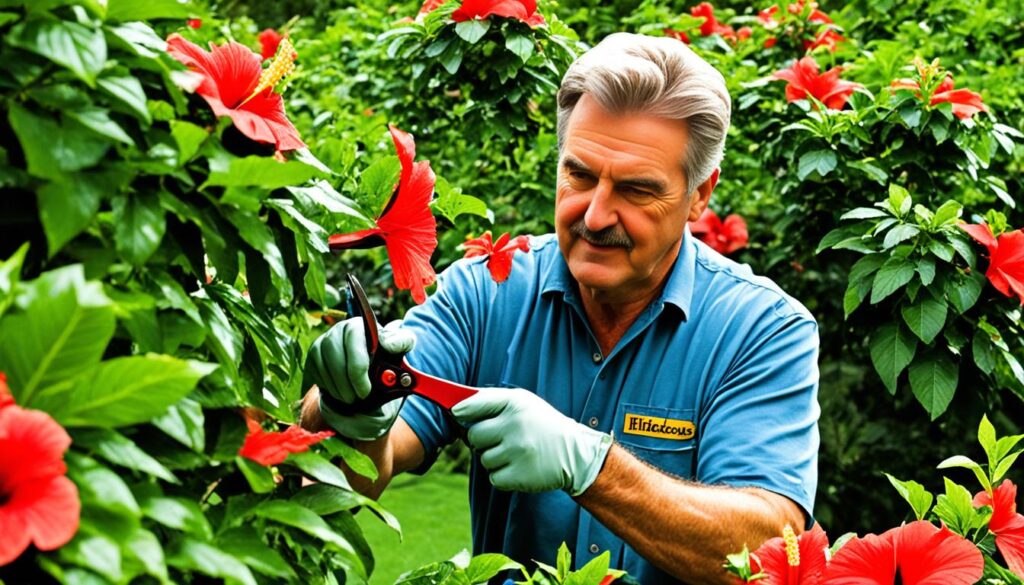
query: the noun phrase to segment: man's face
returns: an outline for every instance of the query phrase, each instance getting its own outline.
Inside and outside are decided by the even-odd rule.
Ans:
[[[626,300],[648,294],[660,285],[677,256],[685,223],[697,219],[706,206],[716,177],[699,186],[695,196],[689,198],[681,164],[687,143],[685,122],[640,114],[613,114],[604,110],[586,94],[577,104],[569,121],[558,169],[555,223],[559,244],[571,273],[585,291],[612,300]]]

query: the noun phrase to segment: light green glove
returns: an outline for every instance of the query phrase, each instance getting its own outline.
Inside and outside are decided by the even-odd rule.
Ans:
[[[501,489],[526,492],[539,492],[562,488],[574,497],[584,493],[597,478],[612,443],[612,436],[591,429],[562,414],[537,395],[525,389],[486,388],[455,406],[451,412],[460,422],[471,423],[467,437],[471,447],[479,453],[481,462],[489,472],[491,484]]]
[[[361,414],[345,410],[343,405],[352,405],[369,395],[371,388],[368,372],[370,359],[368,353],[362,318],[351,318],[337,324],[314,341],[307,355],[304,386],[317,385],[321,392],[320,410],[325,421],[338,433],[349,438],[359,440],[373,440],[386,434],[394,422],[404,401],[398,400],[392,401],[369,413]],[[409,331],[400,329],[401,321],[394,321],[380,331],[379,340],[381,348],[393,353],[405,353],[411,350],[415,343],[415,336]],[[334,398],[333,407],[322,399],[325,392]]]

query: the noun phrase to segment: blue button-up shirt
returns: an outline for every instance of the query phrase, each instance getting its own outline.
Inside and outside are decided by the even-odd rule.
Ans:
[[[808,311],[769,280],[720,255],[690,236],[686,229],[678,258],[660,295],[639,316],[609,355],[603,355],[587,321],[577,288],[553,235],[531,238],[531,252],[516,254],[510,279],[499,285],[492,280],[483,257],[456,262],[440,276],[437,293],[407,314],[404,325],[417,333],[418,343],[408,357],[413,366],[440,377],[478,387],[520,387],[534,391],[561,412],[590,427],[612,434],[616,441],[639,458],[669,474],[707,484],[762,488],[790,498],[810,516],[817,479],[817,325]],[[561,542],[569,544],[577,568],[607,549],[613,566],[627,571],[645,585],[679,582],[646,561],[561,490],[532,494],[495,490],[476,456],[470,470],[470,498],[474,553],[501,552],[531,567],[534,559],[553,565]],[[444,411],[426,400],[412,397],[400,413],[421,441],[427,457],[420,473],[431,466],[441,448],[459,437],[463,430]]]

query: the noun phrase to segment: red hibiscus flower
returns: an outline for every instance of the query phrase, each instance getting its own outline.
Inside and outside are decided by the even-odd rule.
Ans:
[[[737,36],[738,40],[742,41],[748,39],[752,35],[753,31],[751,27],[747,26],[743,26],[737,30]]]
[[[984,566],[983,555],[974,544],[944,527],[938,528],[926,521],[917,521],[890,530],[879,536],[872,534],[860,539],[855,538],[842,547],[829,563],[822,582],[832,585],[892,585],[896,582],[906,585],[973,585],[982,577]]]
[[[202,19],[188,19],[186,22],[188,27],[193,29],[197,29],[201,27],[202,23]]]
[[[463,0],[461,6],[452,13],[452,19],[456,22],[461,22],[473,19],[486,19],[493,16],[516,19],[525,23],[532,27],[536,27],[545,23],[543,16],[537,12],[536,0]]]
[[[668,37],[677,39],[689,45],[690,41],[688,36],[685,32],[667,28],[663,30],[663,34]]]
[[[1001,234],[998,239],[993,236],[991,230],[987,224],[960,224],[960,227],[974,239],[986,247],[989,253],[989,266],[986,272],[987,277],[994,287],[1006,296],[1018,295],[1024,307],[1024,230],[1017,230]]]
[[[690,9],[693,16],[706,18],[700,27],[701,36],[708,36],[714,34],[719,34],[727,38],[735,38],[735,32],[731,26],[721,24],[714,16],[714,7],[708,2],[702,2]]]
[[[307,451],[310,446],[332,436],[333,431],[326,431],[311,433],[296,425],[292,425],[282,432],[270,432],[264,431],[259,422],[247,416],[246,421],[248,429],[248,433],[238,454],[255,462],[266,466],[279,464],[285,460],[289,454]]]
[[[788,102],[804,99],[809,95],[824,103],[828,109],[842,109],[849,97],[856,88],[863,87],[859,84],[838,79],[842,68],[836,67],[822,74],[818,65],[813,57],[808,56],[797,61],[792,67],[774,73],[772,78],[788,81],[786,88],[786,98]]]
[[[713,249],[722,254],[729,254],[747,246],[749,238],[745,220],[737,214],[728,215],[724,222],[710,208],[706,208],[698,220],[690,224],[691,233]]]
[[[264,60],[273,58],[276,53],[281,40],[286,37],[273,29],[268,28],[262,31],[258,36],[258,40],[261,46],[261,55]]]
[[[846,41],[845,38],[832,28],[827,28],[816,35],[813,40],[804,40],[803,43],[805,50],[810,51],[820,46],[826,46],[830,52],[835,52],[838,47],[838,43]]]
[[[445,3],[446,0],[426,0],[421,7],[418,14],[426,14],[436,9]]]
[[[930,106],[945,102],[951,103],[953,114],[961,119],[969,118],[982,111],[988,111],[983,102],[980,94],[966,89],[953,89],[954,81],[951,75],[947,75],[943,82],[937,87],[930,100]],[[918,82],[911,79],[897,79],[890,84],[893,89],[907,89],[914,90],[920,98],[920,86]]]
[[[527,236],[519,236],[510,239],[510,233],[503,233],[496,242],[492,242],[492,236],[490,231],[486,231],[480,237],[467,240],[463,245],[466,251],[464,257],[469,258],[484,256],[488,257],[487,266],[495,282],[501,283],[507,280],[511,272],[513,257],[517,249],[526,252],[530,250]]]
[[[763,585],[819,585],[826,566],[826,551],[829,545],[827,536],[819,525],[815,524],[810,531],[804,533],[797,537],[791,527],[787,525],[784,529],[782,537],[775,537],[762,544],[751,556],[751,567],[754,573],[763,572],[765,577],[754,582]]]
[[[1006,562],[1009,569],[1018,576],[1024,577],[1024,516],[1016,512],[1016,500],[1017,487],[1007,478],[1001,485],[995,488],[991,496],[985,491],[978,493],[974,498],[974,505],[978,507],[987,505],[992,507],[993,511],[989,524],[989,530],[995,534],[996,546]]]
[[[294,52],[286,51],[266,70],[262,69],[260,56],[241,44],[230,42],[222,46],[211,45],[211,53],[173,33],[168,39],[168,51],[174,58],[202,76],[203,80],[196,90],[206,101],[217,116],[228,116],[241,133],[255,141],[274,144],[279,151],[295,150],[305,147],[296,129],[285,115],[282,97],[273,91],[273,85],[289,72],[294,60]]]
[[[777,27],[779,23],[775,16],[779,9],[778,5],[773,5],[768,8],[759,11],[757,18],[765,28],[770,29]]]
[[[415,144],[412,136],[390,124],[390,130],[402,168],[399,183],[381,215],[376,221],[377,227],[348,234],[333,235],[328,239],[331,250],[374,247],[385,244],[392,267],[396,286],[401,289],[409,290],[417,303],[423,303],[426,299],[425,287],[435,282],[436,276],[429,259],[437,246],[436,223],[429,206],[435,183],[435,176],[428,161],[413,162],[415,155]]]
[[[65,430],[45,412],[22,409],[14,404],[5,381],[0,384],[0,536],[0,566],[11,563],[33,543],[40,550],[53,550],[69,542],[79,528],[80,506],[77,487],[66,476],[66,467],[62,456],[72,441]]]
[[[11,394],[7,381],[6,375],[4,372],[0,372],[0,409],[9,405],[14,404],[14,400]]]

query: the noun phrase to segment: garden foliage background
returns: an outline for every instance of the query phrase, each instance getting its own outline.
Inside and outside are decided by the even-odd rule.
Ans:
[[[984,413],[1004,432],[1021,429],[1024,378],[1019,301],[998,291],[986,277],[992,254],[957,225],[988,223],[997,233],[1020,228],[1024,114],[1024,28],[1012,1],[822,2],[832,24],[813,18],[811,6],[758,18],[767,5],[715,2],[714,19],[733,28],[713,30],[683,2],[569,0],[540,4],[542,27],[506,18],[452,23],[455,1],[417,18],[420,3],[338,2],[11,1],[0,8],[2,117],[0,128],[0,368],[19,408],[44,411],[71,435],[64,461],[81,503],[80,524],[71,542],[49,553],[30,548],[0,574],[49,574],[70,583],[188,580],[199,573],[233,582],[361,582],[373,569],[373,557],[350,513],[364,505],[395,525],[387,511],[353,492],[330,460],[339,457],[369,476],[373,467],[337,438],[320,439],[314,449],[259,461],[245,455],[244,445],[295,421],[305,349],[345,308],[335,288],[349,270],[359,275],[382,316],[399,317],[413,300],[394,284],[385,247],[328,255],[328,235],[374,228],[402,173],[387,124],[415,135],[416,160],[429,160],[436,175],[437,270],[463,255],[462,242],[486,229],[515,235],[551,231],[556,160],[554,90],[573,55],[612,31],[685,32],[691,46],[725,73],[735,105],[727,152],[712,207],[720,217],[738,213],[746,222],[750,244],[730,255],[773,279],[812,310],[821,325],[821,448],[817,518],[832,534],[880,532],[908,516],[882,471],[941,492],[942,479],[924,471],[953,453],[978,455],[974,432]],[[232,39],[259,52],[259,33],[268,27],[288,34],[298,56],[294,71],[276,86],[307,149],[281,149],[251,141],[192,92],[198,81],[165,49],[172,32],[203,46]],[[859,87],[814,101],[787,101],[787,82],[771,77],[805,55]],[[948,71],[959,88],[978,91],[988,111],[961,120],[950,102],[929,102]],[[911,79],[920,89],[891,87],[897,79]]]

